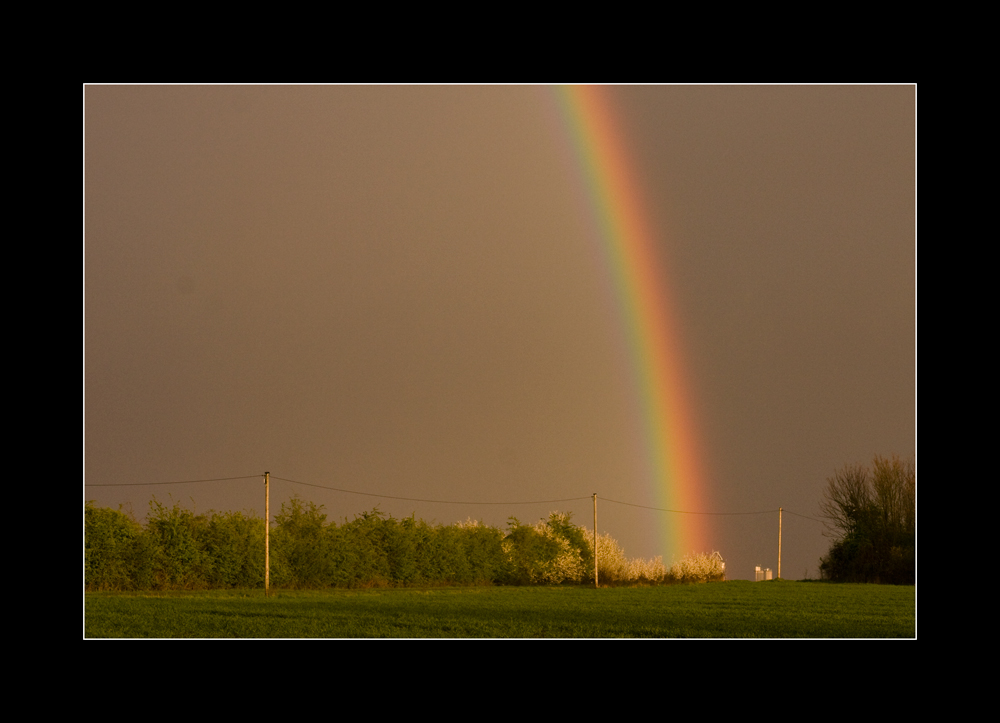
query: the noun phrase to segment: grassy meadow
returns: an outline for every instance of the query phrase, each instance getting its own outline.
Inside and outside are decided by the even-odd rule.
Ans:
[[[916,638],[916,587],[781,581],[760,582],[738,581],[646,587],[527,586],[517,587],[493,586],[364,589],[279,590],[264,598],[263,590],[85,592],[85,638]]]

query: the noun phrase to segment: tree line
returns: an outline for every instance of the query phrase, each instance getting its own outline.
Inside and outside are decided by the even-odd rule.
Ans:
[[[835,581],[904,584],[914,584],[916,571],[915,548],[916,497],[915,466],[913,461],[903,461],[897,455],[887,458],[875,455],[871,465],[853,464],[840,469],[829,479],[820,507],[834,541],[827,555],[821,559],[820,568],[822,578]]]
[[[593,532],[572,523],[569,515],[556,512],[532,526],[510,517],[506,530],[470,520],[452,525],[432,525],[416,518],[388,518],[376,508],[341,524],[328,522],[321,506],[296,498],[282,504],[270,531],[270,586],[277,588],[312,588],[466,584],[592,584],[594,571]],[[87,590],[262,588],[264,584],[264,519],[235,511],[196,514],[177,503],[169,507],[153,498],[145,526],[121,509],[99,508],[89,501],[85,506],[85,586]],[[667,568],[659,561],[628,560],[612,537],[603,534],[598,540],[600,584],[668,583],[722,579],[721,562],[706,554]]]

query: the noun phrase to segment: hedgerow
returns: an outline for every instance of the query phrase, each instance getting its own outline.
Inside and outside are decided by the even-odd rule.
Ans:
[[[510,517],[506,531],[471,519],[451,525],[433,525],[414,518],[394,519],[375,508],[342,523],[328,522],[322,506],[296,498],[282,504],[270,532],[270,585],[276,588],[376,587],[453,584],[548,585],[593,583],[594,553],[592,532],[572,523],[569,515],[556,512],[532,526]],[[259,588],[264,586],[264,521],[251,513],[227,512],[196,513],[176,503],[170,508],[153,498],[145,526],[123,511],[85,505],[85,585],[88,590]],[[660,560],[629,560],[609,535],[598,537],[600,584],[658,584],[718,579],[714,575],[697,573],[689,558],[668,570]]]

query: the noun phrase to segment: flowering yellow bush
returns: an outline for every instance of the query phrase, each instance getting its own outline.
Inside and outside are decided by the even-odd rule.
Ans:
[[[641,583],[652,584],[666,582],[668,572],[660,556],[649,560],[640,558],[628,559],[617,541],[608,534],[599,534],[597,538],[598,568],[598,581],[602,584],[632,584]],[[591,552],[593,549],[593,533],[587,530],[586,536]]]
[[[725,572],[725,565],[717,551],[712,553],[692,553],[670,567],[670,576],[675,580],[681,582],[703,582],[724,580]]]
[[[552,584],[593,582],[594,534],[585,527],[572,524],[568,514],[554,512],[534,525],[524,525],[511,517],[510,530],[500,544],[509,569],[508,582],[515,584]],[[677,582],[704,582],[724,579],[724,562],[718,553],[692,553],[668,568],[659,556],[649,560],[640,558],[629,559],[614,538],[606,533],[597,535],[598,582],[603,585],[662,584]],[[470,520],[460,526],[474,526],[479,523]]]
[[[576,549],[549,522],[543,520],[515,534],[508,535],[502,542],[502,548],[509,561],[518,571],[519,577],[529,584],[559,584],[565,582],[581,582],[585,574],[585,567],[580,550]],[[566,523],[568,519],[553,513],[560,518],[554,521]],[[529,543],[528,537],[533,538]]]
[[[600,584],[661,584],[675,582],[703,582],[724,580],[725,565],[719,553],[692,553],[673,565],[668,569],[660,556],[650,559],[635,558],[629,559],[616,541],[608,534],[599,534],[597,538],[598,554],[598,579]],[[593,532],[584,528],[589,550],[593,551]]]

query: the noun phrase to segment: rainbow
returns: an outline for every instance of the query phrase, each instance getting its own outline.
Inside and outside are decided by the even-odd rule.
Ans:
[[[568,86],[553,89],[563,128],[569,135],[575,165],[602,242],[602,255],[617,303],[635,387],[647,476],[656,507],[687,512],[704,511],[707,489],[689,384],[681,355],[682,341],[675,319],[675,307],[668,291],[663,260],[645,212],[636,172],[630,160],[621,124],[617,121],[613,92],[604,86]],[[707,515],[662,513],[660,530],[666,564],[692,551],[708,551],[711,538]]]

